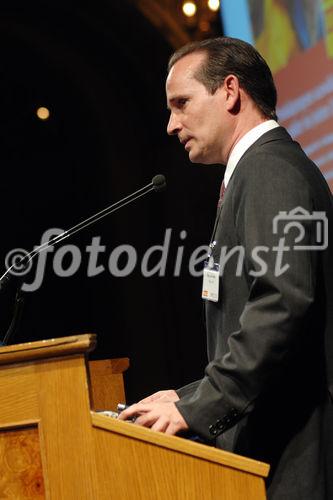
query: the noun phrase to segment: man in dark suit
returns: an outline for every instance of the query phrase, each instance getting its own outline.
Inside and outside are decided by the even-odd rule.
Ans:
[[[309,160],[300,147],[276,121],[276,92],[270,69],[253,47],[239,40],[220,38],[189,45],[176,52],[170,61],[166,88],[170,117],[167,133],[176,134],[188,153],[191,161],[207,164],[220,163],[226,166],[218,212],[204,274],[203,295],[205,299],[209,364],[202,379],[178,390],[161,391],[122,412],[121,419],[137,415],[137,423],[172,435],[190,429],[206,441],[228,450],[271,463],[271,472],[267,483],[269,499],[316,500],[333,498],[332,474],[333,466],[333,376],[332,259],[329,255],[329,246],[332,242],[332,196],[318,168]]]

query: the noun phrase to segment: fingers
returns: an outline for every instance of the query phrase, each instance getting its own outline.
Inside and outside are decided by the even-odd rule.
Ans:
[[[133,405],[121,412],[118,418],[121,420],[127,420],[136,417],[135,423],[142,426],[150,428],[156,431],[164,432],[170,435],[176,434],[180,431],[188,429],[188,426],[184,419],[173,402],[154,402],[150,403],[138,403]]]
[[[118,417],[119,420],[127,420],[131,419],[139,414],[140,414],[140,409],[142,412],[142,407],[145,406],[141,403],[137,403],[132,405],[121,412]]]
[[[175,435],[178,431],[176,427],[172,424],[168,423],[168,424],[163,432],[168,435]]]
[[[118,419],[123,420],[128,420],[136,416],[135,423],[138,425],[146,427],[152,427],[159,418],[159,414],[155,411],[154,413],[153,406],[142,403],[137,403],[128,408],[119,414]]]
[[[160,416],[155,413],[151,412],[148,412],[136,418],[135,423],[135,424],[146,427],[152,427],[158,419],[159,417]]]
[[[151,429],[158,432],[165,432],[167,429],[169,425],[169,421],[165,417],[161,417],[152,425]]]

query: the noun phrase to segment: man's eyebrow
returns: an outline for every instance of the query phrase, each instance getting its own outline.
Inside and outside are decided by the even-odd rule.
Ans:
[[[186,94],[181,94],[173,96],[172,97],[168,99],[167,108],[170,112],[170,105],[168,104],[172,104],[181,99],[183,99],[188,98],[184,95]]]
[[[171,111],[170,104],[171,104],[178,98],[176,97],[172,96],[174,97],[169,98],[167,101],[167,110]]]

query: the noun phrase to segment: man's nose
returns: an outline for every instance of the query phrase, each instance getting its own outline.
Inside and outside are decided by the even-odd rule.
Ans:
[[[171,113],[167,127],[167,132],[169,135],[173,135],[178,134],[181,128],[181,126],[178,119],[177,118],[173,113]]]

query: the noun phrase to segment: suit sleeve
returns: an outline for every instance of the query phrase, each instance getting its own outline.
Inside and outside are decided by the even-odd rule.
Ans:
[[[188,397],[192,396],[199,386],[201,382],[201,379],[200,379],[180,388],[176,390],[177,393],[180,398]]]
[[[215,437],[231,427],[254,407],[256,399],[264,391],[268,389],[271,382],[276,380],[289,359],[295,343],[302,342],[302,324],[314,299],[315,282],[316,252],[309,250],[295,250],[295,240],[299,235],[299,229],[292,227],[287,228],[285,219],[278,224],[276,234],[273,234],[273,221],[280,211],[289,212],[299,207],[309,212],[313,210],[310,187],[293,165],[285,161],[279,161],[273,156],[261,154],[256,156],[237,176],[237,183],[233,183],[232,197],[234,224],[239,243],[245,248],[244,272],[249,279],[249,295],[239,321],[239,329],[229,336],[228,351],[222,359],[215,359],[206,368],[204,377],[191,397],[178,401],[176,405],[191,429],[208,440]],[[304,219],[302,223],[303,233],[300,245],[310,246],[314,237],[313,222]],[[253,252],[258,246],[269,249],[262,256],[268,266],[264,273]],[[278,249],[282,244],[284,251],[279,255]]]

